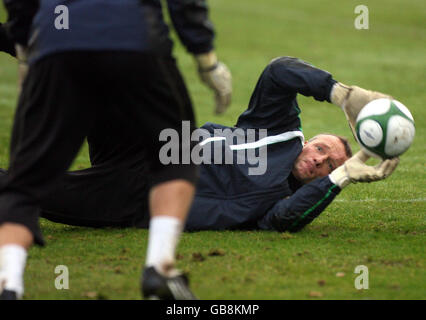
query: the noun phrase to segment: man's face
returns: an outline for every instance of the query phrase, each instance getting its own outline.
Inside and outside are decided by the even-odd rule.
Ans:
[[[325,176],[329,174],[335,169],[344,163],[348,158],[345,152],[345,147],[338,137],[324,134],[318,136],[313,140],[306,142],[300,154],[295,162],[292,172],[296,179],[303,183],[307,183],[317,178]]]

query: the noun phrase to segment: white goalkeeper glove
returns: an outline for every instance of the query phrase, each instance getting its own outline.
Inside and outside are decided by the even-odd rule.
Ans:
[[[199,76],[204,83],[214,91],[215,97],[215,110],[216,114],[221,114],[228,108],[231,102],[232,90],[232,79],[231,74],[226,65],[221,62],[218,62],[217,57],[214,51],[208,53],[195,56],[198,66]]]
[[[28,73],[28,68],[29,70],[27,59],[27,49],[23,46],[19,44],[15,44],[16,57],[18,61],[18,79],[19,87],[21,88],[24,81]]]
[[[363,182],[372,182],[384,179],[393,173],[399,163],[399,158],[395,158],[384,160],[376,166],[369,166],[364,163],[370,158],[362,149],[349,159],[341,166],[335,169],[329,176],[330,180],[342,189],[350,183]]]
[[[363,107],[368,103],[373,100],[381,98],[387,98],[392,99],[392,97],[388,95],[378,92],[368,90],[355,86],[347,86],[339,82],[333,86],[330,99],[332,103],[342,108],[349,123],[352,132],[356,140],[356,133],[355,129],[357,116]]]

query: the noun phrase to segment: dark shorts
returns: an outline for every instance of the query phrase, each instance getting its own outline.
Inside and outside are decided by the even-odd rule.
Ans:
[[[157,160],[161,145],[158,138],[162,129],[171,128],[180,132],[183,119],[189,121],[194,128],[194,118],[191,103],[184,83],[172,57],[158,57],[136,52],[67,52],[53,55],[41,60],[31,67],[20,96],[12,133],[10,167],[7,175],[2,184],[0,192],[0,223],[11,222],[23,224],[33,232],[36,244],[42,244],[43,240],[38,225],[38,218],[40,214],[40,203],[49,196],[63,177],[86,137],[96,142],[92,144],[90,151],[94,164],[101,163],[112,159],[102,159],[102,148],[108,148],[109,141],[103,136],[110,132],[109,136],[114,138],[116,130],[115,145],[130,143],[143,146],[145,154],[144,159],[150,175],[150,186],[174,179],[183,179],[195,183],[197,176],[196,168],[192,165],[163,165]],[[103,114],[108,110],[113,110],[126,122],[119,122],[120,126],[110,126],[103,120]],[[128,155],[115,152],[119,157],[113,161],[125,161]],[[98,127],[102,129],[101,134],[95,134]]]

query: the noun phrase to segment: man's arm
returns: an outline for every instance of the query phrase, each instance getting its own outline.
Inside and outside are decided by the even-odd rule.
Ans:
[[[216,111],[217,114],[223,113],[229,106],[231,102],[232,88],[232,81],[231,74],[226,65],[218,61],[214,48],[213,42],[215,35],[213,25],[208,17],[208,7],[205,0],[167,0],[170,16],[176,31],[181,41],[189,52],[193,54],[197,63],[200,78],[207,86],[213,90],[215,95]]]
[[[299,112],[300,112],[296,99],[298,93],[307,96],[312,96],[319,101],[330,101],[330,93],[333,86],[336,82],[328,72],[317,68],[297,58],[289,57],[282,57],[272,60],[264,70],[258,81],[255,89],[251,97],[248,109],[238,118],[237,127],[247,128],[254,127],[273,129],[277,131],[291,130],[300,126]]]
[[[332,75],[327,71],[317,68],[310,64],[298,58],[288,57],[282,57],[273,60],[270,64],[270,75],[271,79],[277,86],[279,91],[282,92],[286,95],[299,93],[305,96],[310,96],[319,101],[326,101],[330,102],[330,93],[332,88],[336,81],[332,79]]]
[[[3,0],[6,9],[8,13],[8,32],[10,37],[12,41],[25,47],[26,47],[28,42],[32,21],[39,7],[39,0]]]
[[[171,19],[179,38],[187,49],[187,50],[193,54],[200,54],[207,53],[213,50],[214,30],[213,24],[211,22],[208,18],[208,7],[205,0],[168,0],[167,2]]]
[[[262,229],[293,232],[298,231],[311,222],[328,206],[339,192],[351,183],[364,182],[372,182],[381,180],[386,178],[393,173],[399,163],[398,158],[384,160],[375,166],[369,166],[364,163],[370,158],[361,150],[344,163],[343,165],[335,169],[332,173],[325,177],[317,179],[303,186],[294,194],[288,198],[277,202],[266,214],[264,218],[258,222],[258,226]]]
[[[258,223],[258,228],[269,230],[274,230],[282,232],[287,231],[294,232],[298,231],[318,217],[340,192],[342,190],[332,182],[328,176],[316,180],[301,187],[289,198],[278,201]]]

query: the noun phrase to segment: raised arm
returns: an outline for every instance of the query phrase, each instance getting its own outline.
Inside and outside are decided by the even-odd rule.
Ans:
[[[215,36],[213,24],[208,17],[208,7],[205,0],[167,0],[170,16],[179,38],[189,52],[193,54],[197,63],[200,78],[208,87],[212,89],[215,95],[216,113],[219,114],[224,112],[229,106],[231,102],[232,90],[232,84],[231,73],[225,64],[218,61],[214,48],[213,40]]]
[[[264,70],[259,79],[250,100],[248,108],[239,118],[236,126],[244,128],[256,127],[270,129],[278,131],[290,130],[301,126],[299,116],[300,110],[296,98],[298,93],[307,96],[312,96],[319,101],[326,101],[330,102],[330,93],[333,86],[336,82],[328,72],[317,68],[297,58],[289,57],[280,57],[271,61]]]
[[[295,94],[299,93],[306,96],[313,96],[316,100],[321,101],[326,100],[330,102],[330,94],[332,86],[337,82],[332,79],[332,75],[326,71],[320,69],[300,59],[291,57],[281,57],[273,60],[270,64],[270,69],[269,71],[271,80],[276,84],[277,94],[281,94],[285,96],[289,94]]]

